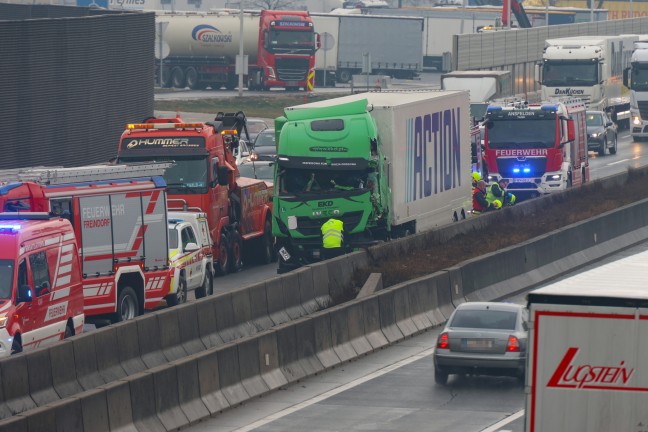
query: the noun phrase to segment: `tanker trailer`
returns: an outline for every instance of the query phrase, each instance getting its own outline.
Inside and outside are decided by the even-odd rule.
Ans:
[[[166,87],[204,89],[209,86],[213,89],[224,87],[231,90],[238,86],[238,77],[235,68],[241,37],[239,15],[226,12],[217,12],[186,14],[166,14],[162,12],[156,16],[156,23],[167,23],[162,29],[162,85]],[[273,87],[283,87],[288,90],[307,89],[309,77],[314,77],[314,59],[317,42],[311,18],[307,11],[278,11],[265,10],[256,13],[249,12],[243,13],[243,54],[248,56],[248,72],[243,81],[250,90],[261,90]],[[159,55],[157,55],[156,73],[160,72]],[[159,33],[156,43],[160,44]],[[160,83],[159,76],[155,82]]]

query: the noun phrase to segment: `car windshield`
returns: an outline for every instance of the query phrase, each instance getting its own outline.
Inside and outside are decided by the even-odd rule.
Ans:
[[[120,158],[119,162],[141,162],[146,160],[160,162],[173,161],[174,165],[167,169],[163,176],[171,193],[194,194],[201,194],[207,192],[208,180],[208,165],[206,156],[192,157],[166,156],[149,156],[145,158],[141,157],[126,157]]]
[[[266,131],[259,134],[256,139],[254,145],[255,149],[261,147],[270,147],[275,148],[275,136],[274,131]]]
[[[264,180],[272,181],[274,176],[274,169],[273,165],[265,164],[258,164],[246,163],[238,166],[241,177],[254,178]]]
[[[512,311],[488,310],[479,310],[462,309],[457,310],[449,326],[453,328],[489,329],[504,330],[515,330],[517,313]]]
[[[177,249],[178,247],[178,234],[175,228],[169,228],[168,230],[169,244],[169,249]]]
[[[586,125],[589,126],[602,126],[603,124],[603,120],[602,115],[598,114],[596,114],[588,113],[586,117]]]
[[[14,273],[14,269],[15,265],[13,260],[0,260],[0,299],[10,299],[12,294],[13,281]]]

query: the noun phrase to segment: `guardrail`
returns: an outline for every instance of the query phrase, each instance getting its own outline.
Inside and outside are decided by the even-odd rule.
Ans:
[[[338,258],[254,286],[151,314],[62,342],[54,346],[1,360],[0,414],[9,417],[0,422],[0,431],[81,430],[172,430],[185,426],[292,382],[330,368],[443,323],[459,303],[469,300],[495,300],[535,285],[597,259],[648,239],[648,199],[497,252],[463,262],[457,266],[385,289],[367,297],[317,311],[321,303],[344,294],[355,267],[366,265],[371,256],[402,252],[433,237],[449,239],[457,233],[472,230],[506,215],[499,213],[487,214],[449,227],[404,239]],[[522,216],[542,208],[544,198],[514,209]],[[621,176],[606,181],[610,188],[623,181]]]

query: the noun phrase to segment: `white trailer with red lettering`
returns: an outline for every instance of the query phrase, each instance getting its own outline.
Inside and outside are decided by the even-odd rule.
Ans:
[[[527,297],[530,316],[529,345],[526,384],[526,432],[590,432],[595,431],[640,432],[648,430],[648,315],[648,250],[599,267],[530,292]]]
[[[3,211],[36,212],[48,212],[70,220],[79,243],[84,299],[84,310],[86,317],[99,316],[118,321],[132,318],[158,306],[164,298],[170,296],[172,273],[169,267],[167,222],[166,185],[162,175],[171,163],[122,165],[99,165],[71,168],[28,168],[0,171],[0,206]]]

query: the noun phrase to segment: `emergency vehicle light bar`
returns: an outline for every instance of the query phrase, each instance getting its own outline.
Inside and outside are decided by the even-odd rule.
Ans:
[[[178,129],[197,128],[201,128],[205,127],[203,123],[148,123],[144,124],[127,124],[126,128],[129,130],[142,129]]]
[[[220,132],[222,133],[220,134],[225,135],[236,135],[239,133],[235,130],[224,130]]]

